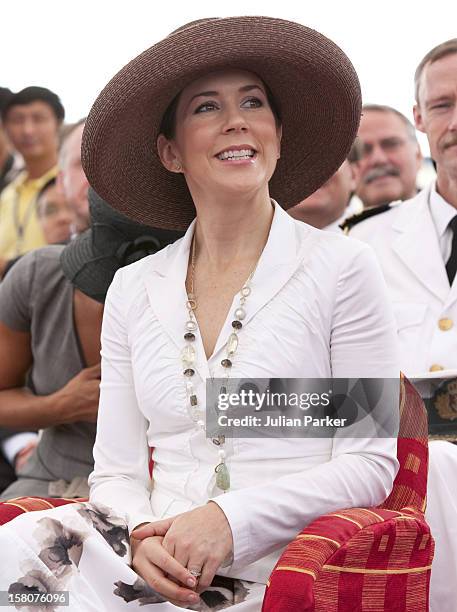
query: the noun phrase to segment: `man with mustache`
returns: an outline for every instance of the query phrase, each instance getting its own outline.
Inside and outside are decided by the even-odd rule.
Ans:
[[[422,158],[414,126],[403,114],[391,107],[383,105],[365,104],[362,110],[362,116],[358,134],[361,146],[360,157],[353,165],[356,171],[356,194],[362,202],[365,209],[384,205],[397,200],[405,200],[412,197],[417,193],[416,178]]]
[[[415,97],[414,116],[417,129],[426,133],[437,172],[437,180],[408,201],[390,207],[387,211],[357,223],[350,231],[350,235],[369,243],[376,251],[384,273],[394,307],[400,344],[400,365],[406,375],[415,379],[439,378],[443,392],[434,395],[433,409],[429,414],[432,423],[437,413],[442,417],[444,431],[450,432],[455,423],[456,381],[448,382],[457,368],[457,185],[457,38],[441,43],[424,56],[415,73]],[[455,612],[457,599],[457,446],[444,441],[430,442],[427,518],[436,543],[431,582],[431,611]]]

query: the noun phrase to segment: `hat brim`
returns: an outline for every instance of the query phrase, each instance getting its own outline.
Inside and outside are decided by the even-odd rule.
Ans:
[[[195,209],[183,176],[169,172],[162,166],[156,150],[156,141],[163,114],[174,97],[188,84],[207,73],[227,67],[243,69],[256,73],[269,87],[280,109],[283,129],[280,159],[270,183],[270,194],[286,209],[304,199],[328,180],[346,158],[357,132],[361,111],[361,93],[357,75],[348,58],[338,46],[321,34],[297,23],[268,17],[235,17],[203,21],[177,31],[141,54],[124,67],[105,87],[93,105],[85,126],[82,147],[83,166],[89,181],[99,195],[121,212],[137,221],[162,228],[185,230],[195,215]]]
[[[61,254],[60,259],[63,272],[73,285],[80,290],[86,295],[99,302],[104,303],[107,291],[111,283],[115,273],[119,266],[114,258],[106,257],[99,257],[94,253],[92,235],[92,230],[90,228],[66,245]]]

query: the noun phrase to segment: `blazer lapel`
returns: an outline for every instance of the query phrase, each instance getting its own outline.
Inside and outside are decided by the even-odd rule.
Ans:
[[[393,229],[398,232],[398,237],[393,243],[392,247],[399,257],[412,273],[423,285],[427,289],[444,302],[449,294],[449,285],[433,220],[431,216],[428,204],[429,196],[429,189],[425,189],[410,203],[400,205],[398,217]]]

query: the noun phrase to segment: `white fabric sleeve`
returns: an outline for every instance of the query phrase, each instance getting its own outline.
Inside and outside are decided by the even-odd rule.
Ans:
[[[141,523],[157,520],[151,513],[150,499],[151,481],[148,468],[147,421],[139,409],[135,393],[126,325],[126,318],[123,310],[124,300],[122,286],[122,268],[116,274],[108,291],[104,310],[101,339],[102,350],[100,396],[96,439],[94,447],[94,471],[89,475],[90,495],[90,502],[98,502],[117,510],[122,515],[127,514],[129,531]]]
[[[232,568],[242,567],[289,543],[300,531],[319,516],[342,509],[375,506],[385,500],[391,490],[398,467],[396,455],[396,437],[351,438],[339,437],[334,439],[331,460],[302,472],[285,476],[272,483],[230,492],[211,500],[219,505],[226,515],[232,530],[234,545]],[[332,372],[334,378],[394,378],[399,377],[396,330],[393,315],[381,271],[370,248],[357,242],[340,271],[334,306],[330,348]],[[385,407],[386,411],[392,411],[394,421],[398,422],[399,402]]]
[[[15,458],[18,452],[19,452],[30,442],[38,441],[39,437],[37,433],[33,432],[20,432],[22,433],[12,434],[10,437],[6,438],[0,443],[1,449],[4,455],[10,463],[10,464],[14,466]]]

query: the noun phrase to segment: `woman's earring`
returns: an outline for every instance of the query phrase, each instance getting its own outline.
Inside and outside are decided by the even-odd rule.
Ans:
[[[175,161],[174,163],[174,167],[177,172],[181,172],[182,170],[182,166],[180,162],[179,161]]]

